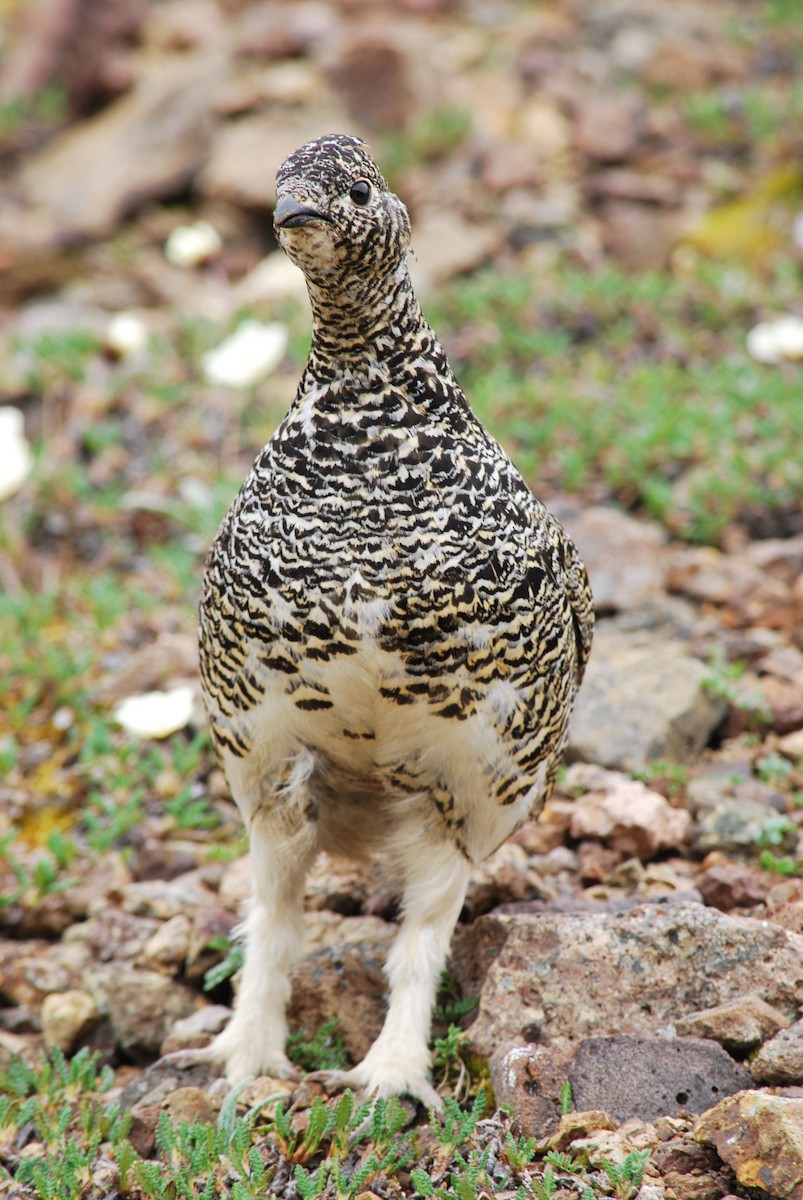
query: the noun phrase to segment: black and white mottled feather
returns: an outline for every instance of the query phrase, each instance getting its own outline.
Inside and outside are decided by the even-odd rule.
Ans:
[[[437,1099],[428,1081],[430,1010],[471,869],[546,800],[564,747],[569,717],[590,649],[593,621],[589,584],[575,548],[472,412],[415,298],[407,267],[410,233],[408,215],[357,138],[332,134],[292,153],[279,170],[275,224],[281,246],[305,274],[314,317],[311,351],[291,409],[260,455],[222,525],[209,557],[200,610],[201,669],[213,738],[250,836],[254,895],[247,927],[245,964],[234,1017],[211,1048],[232,1081],[253,1073],[291,1074],[284,1050],[289,967],[299,947],[305,874],[318,851],[385,856],[403,891],[403,921],[386,966],[391,996],[383,1030],[363,1061],[344,1080],[382,1094],[406,1091],[431,1103]]]

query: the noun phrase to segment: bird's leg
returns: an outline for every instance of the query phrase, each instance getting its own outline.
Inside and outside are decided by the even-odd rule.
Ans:
[[[470,864],[451,844],[415,844],[411,841],[405,859],[402,925],[387,960],[386,972],[390,985],[389,1005],[383,1029],[361,1063],[341,1077],[340,1083],[364,1088],[380,1095],[411,1094],[431,1107],[440,1108],[440,1099],[428,1079],[431,1058],[429,1047],[432,1009],[440,976],[448,954],[451,936],[462,906],[470,872]]]
[[[249,912],[245,922],[245,959],[232,1019],[211,1047],[214,1057],[225,1062],[226,1078],[233,1084],[249,1075],[267,1074],[279,1077],[293,1077],[298,1074],[284,1053],[287,1030],[286,1008],[290,994],[289,969],[298,954],[303,934],[303,897],[305,876],[315,854],[313,827],[302,828],[289,839],[285,812],[257,810],[249,824],[252,885],[253,893]]]

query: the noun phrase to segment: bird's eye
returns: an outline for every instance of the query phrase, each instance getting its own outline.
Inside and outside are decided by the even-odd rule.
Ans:
[[[371,187],[367,180],[358,180],[352,186],[349,194],[352,201],[356,204],[362,206],[366,205],[369,201],[371,196]]]

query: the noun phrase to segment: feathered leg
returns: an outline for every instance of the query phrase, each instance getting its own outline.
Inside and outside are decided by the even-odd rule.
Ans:
[[[448,954],[452,933],[462,906],[470,872],[470,864],[450,843],[422,844],[411,840],[405,856],[402,925],[387,960],[386,972],[390,985],[389,1005],[383,1029],[362,1062],[339,1078],[344,1085],[363,1087],[378,1095],[407,1094],[417,1097],[429,1106],[439,1108],[441,1101],[428,1079],[431,1062],[429,1043],[432,1010],[440,976]]]

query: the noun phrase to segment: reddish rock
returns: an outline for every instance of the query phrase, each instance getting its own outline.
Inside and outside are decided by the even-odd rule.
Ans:
[[[751,908],[765,900],[769,884],[766,877],[758,872],[740,864],[725,861],[705,868],[696,880],[696,885],[702,896],[705,903],[724,912],[729,912],[738,908]]]
[[[780,1031],[762,1046],[750,1064],[752,1074],[757,1082],[765,1084],[803,1084],[803,1020],[799,1020]]]
[[[350,117],[362,126],[378,130],[403,129],[412,115],[416,102],[416,94],[411,75],[412,65],[398,43],[398,38],[377,31],[355,37],[340,53],[330,67],[329,73],[332,84]]]
[[[767,1003],[757,994],[749,994],[706,1010],[689,1014],[676,1020],[674,1024],[677,1033],[683,1036],[713,1039],[728,1051],[743,1057],[773,1035],[790,1024],[790,1020],[786,1015]]]
[[[803,1098],[771,1094],[758,1091],[746,1091],[722,1101],[699,1119],[694,1128],[695,1137],[701,1142],[714,1145],[719,1155],[735,1172],[740,1184],[768,1193],[775,1200],[803,1200]]]
[[[457,935],[451,970],[467,995],[480,995],[478,1014],[468,1033],[475,1051],[488,1055],[500,1045],[565,1037],[575,1039],[619,1033],[647,1037],[681,1017],[754,992],[759,977],[763,999],[789,1016],[796,1016],[800,999],[798,981],[803,975],[803,938],[772,924],[724,914],[700,904],[677,904],[669,906],[644,905],[622,913],[576,912],[485,916]],[[476,975],[480,963],[488,970],[480,992]]]
[[[642,121],[643,106],[639,98],[618,92],[605,95],[594,95],[580,105],[575,118],[574,133],[574,145],[579,152],[599,162],[615,162],[627,158],[633,151],[637,144]]]
[[[608,791],[591,793],[577,799],[570,827],[571,836],[576,839],[593,838],[603,841],[624,856],[648,859],[660,851],[682,846],[688,838],[691,828],[691,819],[685,810],[673,808],[662,795],[649,789],[642,783],[622,777],[614,783]]]
[[[0,78],[0,96],[6,100],[32,96],[49,84],[58,83],[64,87],[73,113],[85,112],[126,90],[135,77],[131,50],[147,12],[147,0],[35,0],[23,7],[24,19],[22,28]]]

